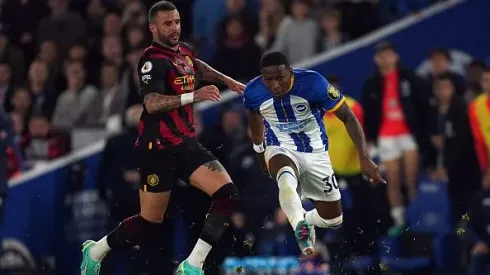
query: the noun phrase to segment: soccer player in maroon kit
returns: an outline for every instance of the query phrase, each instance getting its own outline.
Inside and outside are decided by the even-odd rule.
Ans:
[[[244,89],[244,85],[215,70],[201,60],[195,58],[192,50],[185,44],[180,41],[181,26],[179,13],[174,5],[166,1],[160,1],[152,6],[149,12],[149,27],[153,37],[153,43],[144,52],[138,64],[138,71],[141,85],[141,93],[144,98],[144,109],[139,125],[139,136],[135,144],[141,177],[140,196],[141,212],[137,215],[126,219],[115,229],[99,241],[86,241],[83,246],[83,260],[81,266],[81,275],[98,275],[103,257],[111,250],[153,242],[155,234],[159,233],[173,185],[181,179],[211,196],[213,202],[206,216],[205,224],[200,237],[189,257],[179,265],[178,273],[188,275],[203,274],[202,266],[208,253],[221,237],[230,222],[230,217],[239,202],[239,193],[227,172],[215,157],[198,142],[194,128],[193,103],[207,100],[220,101],[220,93],[216,86],[206,86],[194,92],[195,76],[199,75],[203,80],[222,83],[241,95]]]

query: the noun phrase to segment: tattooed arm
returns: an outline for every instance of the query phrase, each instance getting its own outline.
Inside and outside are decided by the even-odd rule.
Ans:
[[[334,113],[344,124],[349,135],[356,147],[361,157],[366,157],[369,155],[368,152],[364,133],[361,125],[350,107],[344,102]]]
[[[148,113],[152,114],[162,112],[166,112],[171,111],[180,107],[188,104],[200,102],[206,100],[217,102],[221,99],[219,91],[217,87],[213,85],[203,87],[197,91],[192,93],[187,93],[180,95],[164,95],[156,93],[149,93],[144,96],[144,104],[146,109]]]
[[[225,84],[226,86],[226,84],[229,79],[229,77],[216,70],[202,60],[196,58],[195,60],[194,58],[194,64],[198,73],[199,73],[203,81],[204,80],[210,82]]]
[[[152,114],[162,112],[167,112],[178,108],[182,106],[181,101],[181,95],[163,95],[156,93],[149,93],[144,96],[144,104],[146,109],[148,113]]]

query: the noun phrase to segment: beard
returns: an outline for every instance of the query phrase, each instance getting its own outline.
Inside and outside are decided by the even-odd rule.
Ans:
[[[180,33],[179,35],[179,39],[177,39],[177,41],[172,40],[170,37],[170,35],[166,36],[160,33],[158,33],[158,38],[160,42],[171,47],[177,46],[179,44],[180,38]]]

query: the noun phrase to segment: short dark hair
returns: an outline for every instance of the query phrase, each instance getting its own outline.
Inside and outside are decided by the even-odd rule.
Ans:
[[[149,21],[152,22],[154,21],[158,13],[163,11],[163,12],[176,10],[177,9],[175,5],[172,3],[168,1],[159,1],[152,6],[149,11],[148,16]]]
[[[486,67],[485,63],[481,60],[476,59],[472,61],[468,64],[468,67],[473,67],[486,68]]]
[[[437,55],[441,55],[445,57],[446,57],[446,59],[450,61],[451,59],[450,53],[449,53],[448,49],[442,48],[435,48],[431,50],[430,58],[432,58]]]
[[[446,80],[450,81],[454,86],[454,79],[452,74],[448,72],[444,73],[443,73],[435,77],[435,80],[438,81],[442,81]]]
[[[290,65],[288,60],[286,56],[282,53],[277,51],[272,51],[274,52],[269,52],[264,54],[261,59],[260,62],[260,67],[261,69],[265,67],[285,65],[286,67],[290,67]]]
[[[388,50],[392,50],[390,51],[396,52],[396,50],[394,46],[391,42],[387,41],[382,41],[375,45],[376,53],[379,53]]]

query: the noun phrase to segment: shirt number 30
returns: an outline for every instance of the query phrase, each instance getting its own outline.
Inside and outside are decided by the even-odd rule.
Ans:
[[[326,188],[324,191],[325,193],[329,193],[333,190],[335,189],[339,189],[339,187],[336,179],[335,174],[330,175],[332,176],[327,176],[321,180],[325,183]]]

